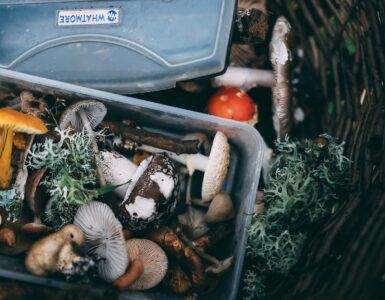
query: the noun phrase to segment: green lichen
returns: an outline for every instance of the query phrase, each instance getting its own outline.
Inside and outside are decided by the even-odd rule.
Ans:
[[[339,195],[349,189],[349,172],[350,162],[343,154],[343,144],[339,144],[336,140],[327,135],[322,135],[316,141],[306,140],[302,143],[287,140],[276,142],[277,155],[271,169],[268,182],[264,190],[264,201],[266,210],[263,214],[254,216],[253,222],[249,230],[249,236],[247,248],[247,254],[248,268],[243,275],[243,292],[244,298],[251,299],[264,298],[265,291],[253,287],[250,274],[254,274],[256,279],[274,274],[286,275],[297,262],[305,241],[307,234],[313,225],[329,215],[334,211],[338,204]]]
[[[91,144],[91,140],[85,132],[80,132],[74,133],[68,129],[66,130],[57,130],[60,135],[60,141],[56,143],[50,139],[45,140],[44,143],[40,143],[33,145],[28,157],[27,166],[32,169],[36,169],[47,168],[48,174],[44,179],[41,184],[45,186],[50,196],[50,200],[47,208],[45,220],[53,227],[58,228],[68,223],[71,223],[78,207],[96,198],[98,194],[95,188],[96,182],[96,174]]]
[[[7,219],[12,222],[18,220],[20,216],[22,208],[22,201],[21,201],[19,193],[13,188],[6,190],[0,190],[0,207],[1,207],[6,211],[8,216]]]

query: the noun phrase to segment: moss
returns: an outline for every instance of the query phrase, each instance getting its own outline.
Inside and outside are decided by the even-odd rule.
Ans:
[[[276,142],[277,154],[270,173],[268,182],[264,190],[264,199],[266,210],[263,214],[254,216],[252,224],[249,230],[249,236],[247,248],[247,267],[243,276],[243,297],[251,299],[260,298],[263,293],[258,282],[258,288],[254,288],[251,278],[252,273],[256,279],[275,274],[286,275],[297,262],[308,233],[314,224],[331,214],[338,204],[339,195],[349,189],[349,175],[350,162],[343,154],[343,144],[339,144],[336,140],[327,135],[323,135],[314,140],[306,140],[302,142],[295,142],[287,140]]]

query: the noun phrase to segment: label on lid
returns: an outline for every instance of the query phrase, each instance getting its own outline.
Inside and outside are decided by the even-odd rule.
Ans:
[[[61,27],[66,26],[103,25],[116,25],[120,24],[121,18],[121,12],[120,8],[97,8],[93,9],[59,10],[57,12],[56,24]]]

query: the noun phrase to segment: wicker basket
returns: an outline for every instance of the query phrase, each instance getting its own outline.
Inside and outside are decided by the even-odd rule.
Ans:
[[[301,73],[305,84],[296,95],[296,100],[302,102],[312,116],[307,126],[317,132],[328,132],[346,142],[346,154],[353,162],[353,174],[354,190],[338,213],[318,230],[309,242],[301,259],[302,266],[298,272],[285,279],[277,288],[272,296],[273,298],[362,299],[375,299],[384,294],[385,252],[385,107],[385,0],[275,0],[269,2],[271,15],[285,15],[290,21],[296,35],[296,42],[303,51],[303,62]]]

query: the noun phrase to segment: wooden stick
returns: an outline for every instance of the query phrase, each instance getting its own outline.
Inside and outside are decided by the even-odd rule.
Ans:
[[[184,141],[175,139],[161,134],[157,133],[150,132],[145,130],[133,127],[126,126],[112,122],[103,122],[102,126],[109,129],[116,134],[121,135],[124,140],[129,140],[140,145],[146,145],[176,153],[177,154],[194,154],[200,152],[201,144],[200,140],[188,140]]]

